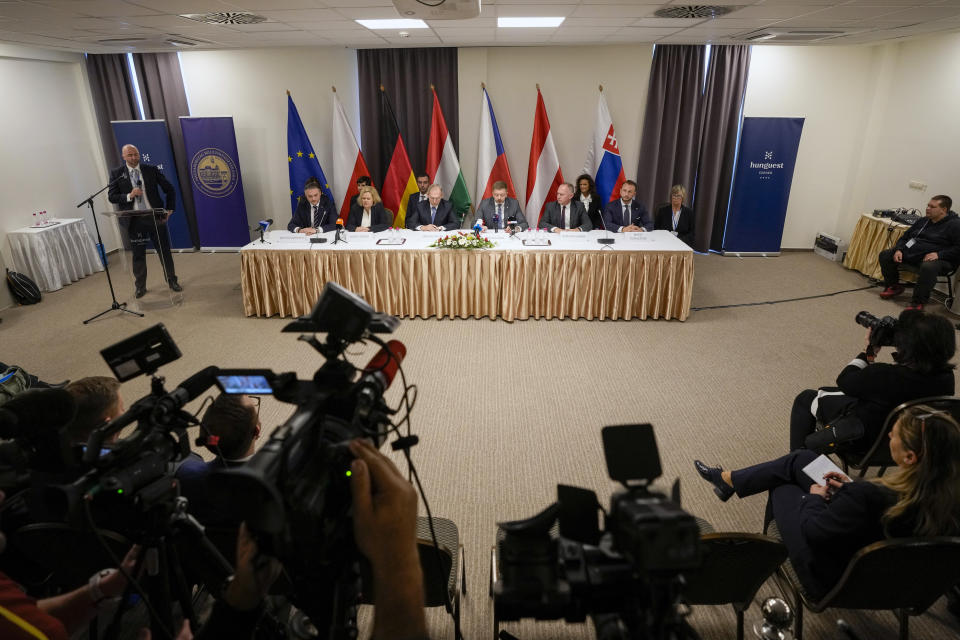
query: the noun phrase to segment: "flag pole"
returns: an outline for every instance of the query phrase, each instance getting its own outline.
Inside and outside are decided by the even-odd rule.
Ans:
[[[330,87],[332,88],[332,92],[335,93],[337,92],[336,87],[334,86]]]
[[[602,92],[603,92],[603,86],[601,83],[599,86],[599,91]]]

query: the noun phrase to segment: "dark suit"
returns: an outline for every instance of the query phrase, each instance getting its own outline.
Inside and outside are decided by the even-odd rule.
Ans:
[[[166,226],[166,219],[157,221],[156,225],[149,215],[129,218],[121,218],[120,225],[125,229],[130,241],[132,253],[132,265],[136,288],[145,288],[147,275],[146,256],[146,243],[148,238],[157,250],[169,282],[177,281],[169,243],[169,237]],[[157,167],[140,163],[138,166],[142,179],[141,187],[148,202],[144,202],[141,208],[149,206],[160,208],[173,212],[176,202],[176,193],[174,187]],[[134,188],[127,165],[124,164],[110,171],[110,187],[108,191],[108,200],[117,205],[122,212],[135,209],[137,203],[128,199],[128,195]],[[165,195],[161,199],[160,188]]]
[[[314,227],[312,216],[312,206],[307,200],[304,195],[299,199],[297,207],[288,226],[288,231],[293,232],[299,228],[309,228]],[[323,232],[333,231],[336,227],[337,213],[332,202],[326,195],[321,192],[321,197],[318,203],[318,212],[320,216],[320,230]]]
[[[432,223],[433,224],[445,230],[453,230],[460,227],[460,222],[454,211],[451,203],[445,200],[441,200],[437,208],[436,215]],[[429,201],[424,201],[419,203],[413,212],[408,211],[406,215],[406,228],[414,230],[419,226],[431,224],[431,209]]]
[[[628,206],[629,210],[627,224],[624,224],[623,205],[621,198],[617,199],[607,204],[603,212],[603,220],[606,230],[613,232],[619,232],[623,226],[628,226],[631,224],[641,227],[647,231],[654,230],[653,222],[646,208],[643,204],[638,203],[636,199],[632,200]]]
[[[675,231],[678,238],[687,244],[692,246],[694,239],[694,217],[693,210],[682,204],[676,230],[673,226],[673,214],[671,205],[666,205],[658,210],[655,216],[655,230],[662,230]]]
[[[570,209],[570,224],[568,228],[574,229],[579,228],[583,231],[589,231],[593,228],[589,218],[582,204],[576,200],[571,200],[567,205]],[[553,228],[562,226],[561,213],[560,205],[555,201],[546,204],[545,209],[539,224],[539,228],[553,230]]]
[[[502,216],[499,222],[499,228],[505,229],[507,220],[512,217],[516,218],[518,226],[520,230],[526,230],[529,225],[516,199],[507,197],[504,202],[502,208]],[[496,212],[496,204],[492,196],[482,200],[476,211],[477,217],[482,219],[484,226],[491,229],[498,228],[493,219]]]
[[[427,197],[426,194],[421,194],[418,190],[418,192],[410,195],[406,211],[409,212],[414,211],[420,201],[427,201]]]
[[[600,197],[597,194],[592,195],[588,208],[585,204],[585,208],[594,230],[604,230],[605,227],[602,216],[602,209]],[[578,194],[574,196],[576,201],[583,203],[580,199],[580,195]]]
[[[370,228],[371,232],[380,232],[392,226],[393,222],[392,216],[386,211],[382,203],[374,203],[371,209],[371,219]],[[355,204],[350,210],[345,227],[347,231],[353,231],[361,224],[363,213],[363,209],[359,204]]]
[[[818,457],[816,453],[806,450],[799,450],[781,458],[732,472],[732,483],[738,496],[744,497],[768,491],[767,520],[772,516],[801,583],[817,599],[825,594],[839,579],[851,557],[861,548],[886,537],[880,516],[896,501],[896,494],[886,487],[866,481],[848,483],[836,491],[829,502],[808,491],[813,482],[801,469]],[[892,535],[911,535],[911,525],[906,522],[893,523],[888,533]]]

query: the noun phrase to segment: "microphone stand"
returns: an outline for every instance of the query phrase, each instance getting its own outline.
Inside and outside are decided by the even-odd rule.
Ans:
[[[344,229],[342,225],[338,225],[336,231],[334,240],[332,244],[336,244],[341,242],[344,243],[349,243],[343,236]]]
[[[93,320],[102,316],[111,311],[117,310],[140,317],[144,317],[143,313],[131,310],[126,308],[127,302],[119,303],[115,295],[105,250],[100,232],[93,201],[94,198],[114,184],[121,177],[119,176],[114,180],[78,204],[77,208],[81,207],[85,204],[89,206],[95,226],[96,235],[99,247],[103,250],[103,263],[107,278],[112,301],[111,307],[83,321],[83,324],[87,324]]]

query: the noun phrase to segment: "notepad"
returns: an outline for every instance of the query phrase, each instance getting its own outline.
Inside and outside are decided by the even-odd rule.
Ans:
[[[802,469],[805,474],[815,482],[822,485],[826,483],[824,478],[826,474],[833,472],[838,473],[845,476],[842,470],[825,455],[822,454]]]

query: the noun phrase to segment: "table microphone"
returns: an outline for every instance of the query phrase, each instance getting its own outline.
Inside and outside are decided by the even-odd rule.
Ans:
[[[260,243],[265,243],[264,234],[269,227],[273,223],[273,219],[266,219],[264,220],[260,220],[258,224],[259,228],[260,238]]]

